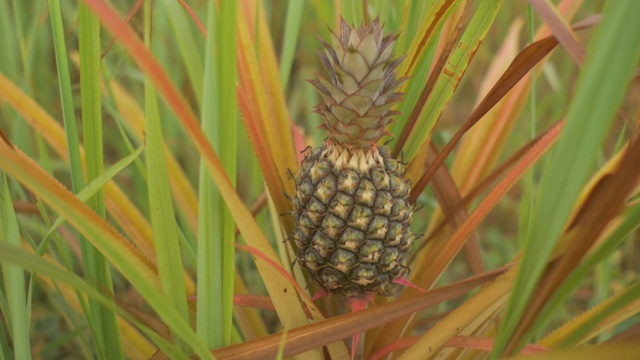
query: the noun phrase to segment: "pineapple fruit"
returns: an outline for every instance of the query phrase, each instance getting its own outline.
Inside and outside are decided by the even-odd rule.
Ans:
[[[390,134],[384,129],[399,112],[390,109],[403,98],[397,90],[406,78],[397,79],[394,71],[402,59],[392,59],[392,49],[397,36],[392,33],[382,38],[382,29],[377,19],[370,24],[352,28],[342,19],[339,35],[332,32],[333,46],[321,40],[325,53],[320,54],[321,60],[328,71],[329,79],[319,75],[311,82],[317,89],[323,100],[314,110],[323,117],[323,127],[329,134],[323,146],[307,152],[296,177],[296,192],[293,198],[293,217],[296,226],[291,236],[298,249],[297,260],[309,272],[310,276],[329,292],[349,297],[360,297],[370,294],[392,295],[398,286],[393,282],[408,273],[406,258],[415,236],[410,230],[413,208],[408,200],[410,181],[403,179],[405,165],[392,157],[387,147],[377,145],[381,138]]]

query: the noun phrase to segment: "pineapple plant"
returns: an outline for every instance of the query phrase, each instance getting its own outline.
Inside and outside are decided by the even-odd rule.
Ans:
[[[396,91],[407,78],[396,79],[395,69],[402,59],[392,59],[392,49],[397,36],[393,33],[383,37],[379,20],[354,28],[342,19],[339,34],[332,33],[333,46],[321,40],[325,51],[320,57],[329,74],[329,79],[319,75],[311,81],[323,99],[315,111],[323,117],[322,128],[329,132],[324,145],[307,152],[296,180],[296,193],[293,199],[295,228],[291,236],[298,249],[297,261],[308,270],[311,277],[328,291],[348,297],[358,297],[374,293],[386,296],[392,295],[398,285],[393,282],[408,273],[406,258],[415,237],[410,228],[413,212],[413,208],[408,199],[411,182],[403,178],[405,167],[401,161],[393,158],[385,145],[378,146],[378,142],[389,134],[385,128],[399,112],[390,109],[401,100],[402,94]]]

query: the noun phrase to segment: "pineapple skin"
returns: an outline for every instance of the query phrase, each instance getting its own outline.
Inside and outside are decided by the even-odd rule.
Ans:
[[[393,295],[400,286],[392,282],[410,271],[405,262],[415,236],[410,229],[413,209],[408,200],[411,182],[403,179],[405,168],[401,162],[392,158],[386,146],[363,149],[348,149],[339,144],[329,141],[323,146],[307,153],[301,165],[301,172],[296,178],[296,193],[293,199],[295,229],[291,236],[298,249],[297,260],[302,267],[307,269],[311,277],[328,291],[347,297],[361,297],[367,294]]]
[[[394,59],[392,53],[397,36],[393,33],[382,37],[382,28],[377,18],[369,24],[351,27],[342,18],[338,34],[331,32],[332,45],[320,39],[324,51],[320,53],[320,59],[327,71],[328,77],[318,74],[310,82],[317,90],[322,100],[314,110],[324,118],[321,127],[329,132],[324,145],[307,153],[296,178],[296,193],[293,199],[294,229],[291,236],[298,250],[297,262],[308,271],[311,277],[329,292],[349,297],[360,297],[370,294],[392,295],[399,286],[393,281],[408,274],[407,255],[415,236],[410,230],[413,208],[408,201],[410,182],[403,179],[405,168],[401,162],[392,158],[386,146],[377,146],[383,137],[392,135],[385,129],[399,113],[392,108],[402,100],[403,94],[397,91],[408,78],[396,78],[395,71],[403,58]]]

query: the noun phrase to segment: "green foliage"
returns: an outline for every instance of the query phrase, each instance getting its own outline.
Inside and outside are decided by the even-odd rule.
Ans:
[[[418,0],[396,1],[234,1],[184,2],[169,0],[136,2],[123,0],[29,1],[0,1],[0,170],[4,175],[0,194],[0,358],[51,357],[63,348],[70,356],[101,358],[211,358],[244,357],[265,358],[349,358],[350,336],[361,334],[357,352],[363,359],[384,356],[425,358],[490,358],[551,350],[549,357],[567,346],[578,352],[590,343],[594,354],[619,354],[623,346],[602,345],[614,335],[628,336],[640,310],[638,277],[639,168],[631,166],[628,149],[637,149],[638,82],[633,80],[640,60],[639,4],[631,0],[607,2],[604,8],[595,0],[530,1],[529,8],[507,1]],[[385,33],[397,33],[395,56],[405,56],[398,75],[409,77],[392,131],[391,146],[405,160],[419,210],[414,216],[414,230],[426,233],[414,243],[409,281],[429,292],[407,289],[391,299],[376,298],[368,309],[349,314],[338,295],[311,301],[318,288],[293,260],[297,251],[286,239],[292,228],[289,202],[302,148],[321,145],[326,135],[311,111],[318,98],[306,80],[324,69],[316,54],[322,48],[315,34],[328,41],[330,27],[335,33],[341,15],[351,25],[379,17]],[[444,145],[476,113],[482,114],[460,140]],[[588,49],[584,66],[573,60],[582,47]],[[438,171],[431,167],[441,151],[446,159]],[[43,319],[54,319],[56,328],[34,326]],[[529,29],[525,44],[519,29],[526,17]],[[588,224],[579,221],[590,213],[600,217]],[[615,206],[600,200],[604,197],[621,199]],[[419,179],[430,180],[427,190],[417,185]],[[585,19],[581,26],[568,27],[576,19]],[[603,12],[601,21],[589,16]],[[591,228],[598,232],[578,237]]]

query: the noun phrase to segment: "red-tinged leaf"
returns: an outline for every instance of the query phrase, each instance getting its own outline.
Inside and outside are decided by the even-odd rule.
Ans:
[[[28,122],[30,127],[39,133],[61,159],[68,161],[69,154],[67,150],[67,143],[65,133],[59,122],[54,119],[33,99],[24,93],[21,89],[0,73],[0,97],[12,107]],[[153,238],[150,225],[135,205],[131,202],[129,197],[111,180],[104,187],[106,205],[109,213],[137,247],[150,259],[155,259],[155,251],[153,245]],[[84,160],[84,148],[80,147],[80,156]],[[7,138],[6,142],[9,146],[14,147]]]
[[[0,141],[0,168],[14,177],[50,206],[55,211],[61,215],[94,245],[109,261],[119,271],[135,286],[149,291],[142,295],[148,296],[153,292],[153,296],[158,296],[160,285],[155,264],[113,227],[84,204],[76,195],[72,193],[20,150],[14,147],[9,146],[10,142]],[[152,304],[152,300],[146,299]]]
[[[640,179],[640,138],[636,139],[626,150],[616,171],[603,177],[597,185],[593,188],[589,197],[585,200],[572,225],[566,230],[565,235],[571,232],[569,244],[560,259],[554,263],[539,282],[539,288],[527,307],[516,329],[511,338],[510,344],[516,344],[536,319],[538,314],[546,304],[548,300],[587,253],[608,224],[618,215],[628,197],[633,195],[633,191]],[[514,346],[508,345],[507,351],[511,350]]]
[[[495,278],[498,273],[486,273],[454,284],[404,299],[380,305],[358,312],[336,316],[320,322],[316,322],[302,327],[289,330],[283,356],[288,357],[344,339],[369,329],[377,327],[390,321],[425,309],[444,301],[464,294],[474,288]],[[214,350],[213,354],[218,358],[228,359],[265,358],[274,358],[277,353],[281,338],[281,334],[275,334],[262,338]]]
[[[427,291],[426,290],[414,284],[408,280],[404,278],[400,278],[393,280],[393,283],[405,286],[412,289],[416,290],[423,293]]]
[[[507,92],[515,86],[530,70],[556,47],[559,42],[553,37],[547,37],[530,45],[521,52],[514,60],[502,76],[476,108],[462,126],[458,130],[444,148],[440,154],[427,170],[414,185],[410,197],[410,201],[414,202],[429,182],[435,173],[458,143],[464,134],[474,125],[505,96]],[[593,26],[599,22],[600,17],[595,16],[582,21],[573,27],[578,30]]]
[[[579,42],[576,34],[565,21],[562,16],[555,7],[547,0],[529,0],[532,7],[545,23],[551,30],[554,36],[559,42],[568,52],[577,64],[582,67],[586,54],[585,50]]]
[[[457,229],[468,218],[467,208],[457,205],[461,203],[461,195],[456,182],[451,175],[446,166],[441,166],[436,173],[433,179],[432,186],[435,196],[446,218],[451,219],[452,230]],[[463,247],[463,252],[468,265],[471,270],[475,275],[484,272],[485,268],[476,234],[472,234]],[[426,159],[428,163],[435,161],[439,152],[431,142],[429,148]],[[422,246],[428,242],[424,241],[420,245]]]
[[[526,172],[531,166],[537,162],[556,141],[561,130],[562,126],[556,126],[546,133],[544,137],[533,147],[526,154],[513,168],[495,187],[469,216],[467,219],[446,242],[434,244],[430,251],[439,255],[431,259],[422,271],[411,274],[415,274],[412,278],[413,282],[425,288],[430,288],[439,277],[461,248],[465,241],[473,232],[482,221],[504,196]]]
[[[205,27],[191,8],[184,0],[177,0],[189,15],[198,27],[201,33],[206,37],[207,37],[207,32]]]
[[[301,164],[303,159],[304,159],[304,155],[303,153],[305,149],[306,148],[304,139],[299,129],[293,121],[290,121],[291,126],[294,138],[294,140],[297,156],[298,164]]]
[[[243,14],[238,21],[238,64],[239,75],[244,79],[240,83],[240,87],[247,97],[248,101],[255,106],[256,122],[257,127],[262,132],[257,135],[263,137],[267,148],[254,150],[263,150],[272,157],[283,185],[281,189],[276,188],[270,189],[273,198],[278,212],[283,213],[289,210],[289,205],[282,194],[293,189],[293,182],[287,181],[289,170],[295,171],[297,167],[294,144],[289,123],[290,119],[279,78],[277,61],[265,15],[264,10],[260,8],[260,2],[243,0],[240,8]],[[288,224],[284,224],[286,231],[290,230]]]
[[[131,8],[125,20],[126,23],[129,24],[131,20],[136,14],[142,6],[144,4],[144,0],[137,0]],[[114,44],[116,39],[112,39],[106,47],[101,56],[103,58],[106,56]]]
[[[367,304],[367,298],[348,298],[347,300],[349,304],[351,309],[351,313],[355,313],[361,311],[365,309]],[[358,343],[361,333],[357,333],[352,336],[351,353],[351,360],[355,359]]]
[[[0,127],[0,140],[4,142],[9,148],[14,149],[14,145],[13,144],[3,130]]]
[[[402,70],[399,73],[411,74],[418,61],[422,55],[428,48],[427,44],[437,37],[434,36],[436,31],[453,9],[460,2],[456,0],[440,0],[432,3],[431,8],[427,11],[427,15],[420,26],[420,36],[414,36],[407,33],[404,35],[413,37],[413,41],[408,52],[409,55],[405,65],[402,66]]]
[[[259,309],[275,311],[275,306],[271,300],[268,296],[248,295],[234,295],[234,305],[236,306],[256,308]]]
[[[466,4],[458,21],[459,26],[454,27],[445,46],[440,55],[435,65],[430,71],[430,75],[420,94],[415,106],[412,110],[393,150],[393,156],[397,158],[425,108],[426,104],[435,85],[458,41],[460,34],[464,27],[462,24],[467,24],[470,13],[474,3],[471,1]],[[408,65],[411,69],[412,64]]]
[[[151,78],[158,92],[162,95],[189,135],[194,145],[204,160],[206,167],[246,241],[271,260],[277,263],[277,255],[231,184],[219,158],[201,130],[199,121],[185,99],[172,82],[166,72],[140,40],[119,17],[112,8],[102,0],[84,0],[87,5],[101,20],[107,29],[111,31],[119,40],[145,74]],[[298,298],[295,293],[283,293],[282,289],[287,287],[288,283],[283,277],[273,276],[273,269],[262,262],[258,262],[258,268],[276,308],[279,316],[284,325],[291,328],[299,326],[307,322],[307,318]],[[309,302],[307,305],[314,316],[320,316],[318,311],[314,304]]]
[[[465,348],[490,352],[493,348],[494,340],[492,339],[468,336],[455,336],[446,341],[445,347],[450,347]],[[402,337],[377,352],[370,357],[371,360],[377,360],[395,351],[408,348],[414,344],[419,340],[419,336]],[[530,356],[547,352],[550,350],[545,347],[533,344],[529,344],[519,353],[524,356]]]
[[[283,213],[289,211],[290,205],[286,198],[282,195],[286,190],[278,171],[277,166],[271,154],[262,129],[258,114],[253,102],[246,96],[250,95],[239,87],[237,92],[238,98],[238,104],[243,122],[253,148],[264,178],[271,196],[278,210]],[[245,81],[244,76],[240,71],[239,74],[240,82]],[[238,57],[239,63],[243,59]]]
[[[312,301],[306,293],[289,273],[279,264],[267,256],[260,250],[251,246],[234,243],[234,246],[239,249],[247,252],[263,260],[270,266],[275,270],[284,278],[298,291],[299,295],[307,300],[310,304]],[[287,287],[282,291],[287,292]]]
[[[456,204],[454,208],[450,210],[450,215],[467,206],[483,192],[489,188],[494,182],[505,174],[508,169],[521,160],[523,156],[529,152],[532,148],[544,138],[553,137],[554,142],[560,134],[560,131],[556,131],[564,124],[559,121],[550,128],[528,143],[515,153],[481,182],[468,192],[468,194]],[[448,214],[443,221],[421,242],[420,246],[415,252],[414,257],[420,253],[434,238],[436,238],[446,226],[455,220]],[[434,178],[434,183],[437,178],[437,172]],[[413,258],[410,263],[414,262]]]
[[[492,170],[500,157],[516,123],[527,99],[526,93],[532,88],[528,85],[532,77],[525,77],[490,111],[485,115],[483,120],[471,129],[462,140],[457,149],[451,167],[451,173],[459,186],[461,194],[466,195],[469,191],[475,185]],[[518,54],[521,49],[519,42],[524,19],[518,18],[513,21],[506,34],[501,46],[493,56],[490,66],[486,70],[482,82],[478,88],[476,105],[480,102]]]
[[[268,296],[252,295],[234,295],[233,303],[235,306],[244,307],[254,308],[258,309],[276,311],[272,301]],[[191,304],[197,302],[197,295],[190,295],[187,299]]]
[[[329,296],[329,292],[326,290],[322,288],[315,293],[311,299],[314,303],[317,300],[327,296]]]

